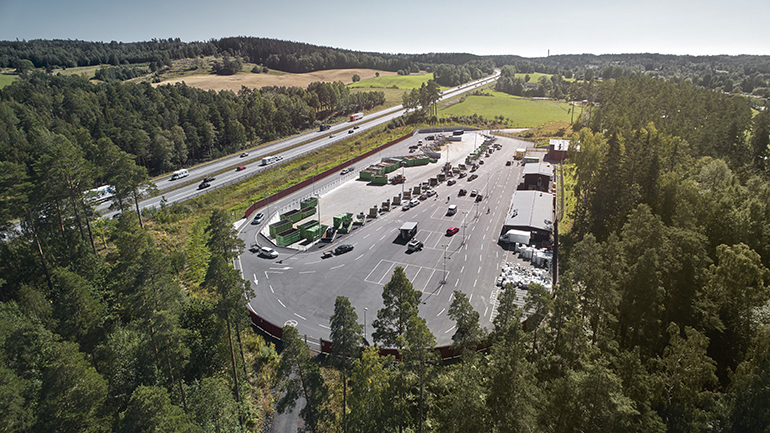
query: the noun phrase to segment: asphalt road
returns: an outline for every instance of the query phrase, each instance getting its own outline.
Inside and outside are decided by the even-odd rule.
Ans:
[[[382,305],[382,288],[389,280],[396,266],[402,266],[414,287],[423,293],[420,315],[425,318],[439,345],[450,343],[455,323],[447,315],[454,289],[467,293],[474,308],[481,316],[481,325],[490,328],[499,289],[494,283],[503,262],[512,261],[511,254],[497,243],[512,195],[521,179],[521,166],[506,166],[504,161],[512,159],[513,149],[523,146],[521,141],[499,139],[504,148],[493,153],[477,171],[479,178],[470,182],[465,177],[452,186],[443,183],[436,187],[437,195],[406,211],[399,208],[369,221],[346,235],[338,236],[333,245],[317,244],[304,251],[275,248],[281,255],[276,259],[265,259],[247,251],[240,259],[240,267],[257,294],[249,304],[260,316],[279,326],[291,324],[310,339],[329,338],[329,319],[332,313],[336,296],[347,296],[358,313],[360,324],[366,322],[366,335],[371,336],[371,324]],[[423,251],[408,253],[404,240],[399,239],[399,227],[406,221],[418,221],[418,231],[415,238],[425,243]],[[259,227],[248,224],[240,234],[247,244],[267,242],[257,235]],[[322,260],[321,252],[341,244],[353,244],[354,251]],[[478,206],[470,196],[458,197],[459,188],[479,190],[486,197]],[[278,208],[310,194],[309,188],[273,205]],[[459,210],[454,216],[445,215],[449,204],[456,204]],[[460,232],[448,237],[445,230],[452,226],[460,227]],[[317,190],[326,188],[323,181],[313,187]],[[422,180],[426,179],[410,179],[410,184]],[[340,182],[335,179],[327,179],[327,183]]]
[[[140,201],[140,209],[150,206],[158,208],[164,197],[168,204],[178,203],[198,196],[207,192],[245,179],[279,164],[345,139],[349,136],[348,131],[355,126],[360,126],[353,134],[359,134],[367,130],[385,123],[405,113],[401,105],[369,114],[358,122],[345,122],[335,125],[325,131],[311,131],[250,150],[248,157],[241,158],[239,154],[196,166],[188,169],[189,175],[182,179],[171,181],[170,174],[154,181],[160,193],[156,196]],[[495,71],[494,75],[457,87],[443,91],[442,100],[471,90],[481,85],[491,82],[499,77],[499,71]],[[283,157],[283,161],[266,166],[260,166],[262,158],[270,154],[276,154]],[[210,182],[211,187],[201,190],[197,188],[203,177],[214,175],[217,180]],[[104,203],[96,207],[98,212],[109,213],[110,203]],[[283,150],[309,140],[314,140],[306,145],[283,151]],[[236,171],[236,166],[245,166],[246,170]]]

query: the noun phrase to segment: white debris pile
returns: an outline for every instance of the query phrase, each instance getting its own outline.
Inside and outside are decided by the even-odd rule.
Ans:
[[[497,280],[497,285],[505,287],[509,283],[517,288],[526,289],[529,285],[533,283],[542,285],[548,291],[552,291],[552,282],[550,274],[547,270],[528,267],[516,264],[507,263],[506,264]]]
[[[547,268],[552,264],[553,258],[553,252],[546,250],[517,243],[514,247],[514,251],[518,252],[521,258],[532,262],[533,266],[538,266]]]

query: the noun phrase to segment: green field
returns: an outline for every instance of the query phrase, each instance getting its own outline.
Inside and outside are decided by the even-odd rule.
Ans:
[[[13,75],[0,74],[0,88],[2,88],[6,86],[11,84],[14,81],[18,79],[17,76]]]
[[[530,99],[510,95],[485,88],[483,91],[494,96],[468,96],[464,102],[455,104],[439,111],[439,117],[460,116],[470,116],[474,114],[490,119],[501,115],[509,119],[509,127],[533,127],[551,121],[570,121],[569,109],[570,107],[568,103],[550,100]]]
[[[408,90],[402,89],[380,88],[367,88],[350,88],[351,93],[355,93],[364,92],[374,91],[383,92],[385,95],[386,101],[383,106],[378,106],[377,109],[386,109],[401,104],[403,100],[402,97],[403,93]]]
[[[395,85],[399,89],[407,89],[420,88],[423,83],[426,83],[433,78],[433,73],[423,73],[421,74],[414,74],[406,76],[381,76],[363,80],[349,85],[350,88],[391,88]]]
[[[529,82],[536,83],[537,83],[540,78],[544,76],[550,79],[553,75],[552,74],[534,73],[527,74],[523,73],[519,73],[515,74],[516,78],[521,78],[523,81],[526,75],[527,75],[531,76]],[[572,82],[576,80],[573,78],[564,78],[564,80],[568,82]]]

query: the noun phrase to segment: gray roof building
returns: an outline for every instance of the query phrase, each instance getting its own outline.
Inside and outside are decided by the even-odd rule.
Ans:
[[[511,229],[535,232],[541,235],[548,235],[552,230],[553,209],[554,197],[553,193],[531,190],[518,190],[513,196],[511,204],[507,213],[503,231],[504,233]]]

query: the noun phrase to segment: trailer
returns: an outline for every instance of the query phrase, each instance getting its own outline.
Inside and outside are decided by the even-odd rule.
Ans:
[[[361,113],[355,113],[350,115],[350,122],[359,120],[363,118],[364,114],[360,112]]]
[[[280,158],[277,156],[269,156],[264,158],[263,158],[261,162],[261,165],[264,166],[271,164],[279,160]]]

